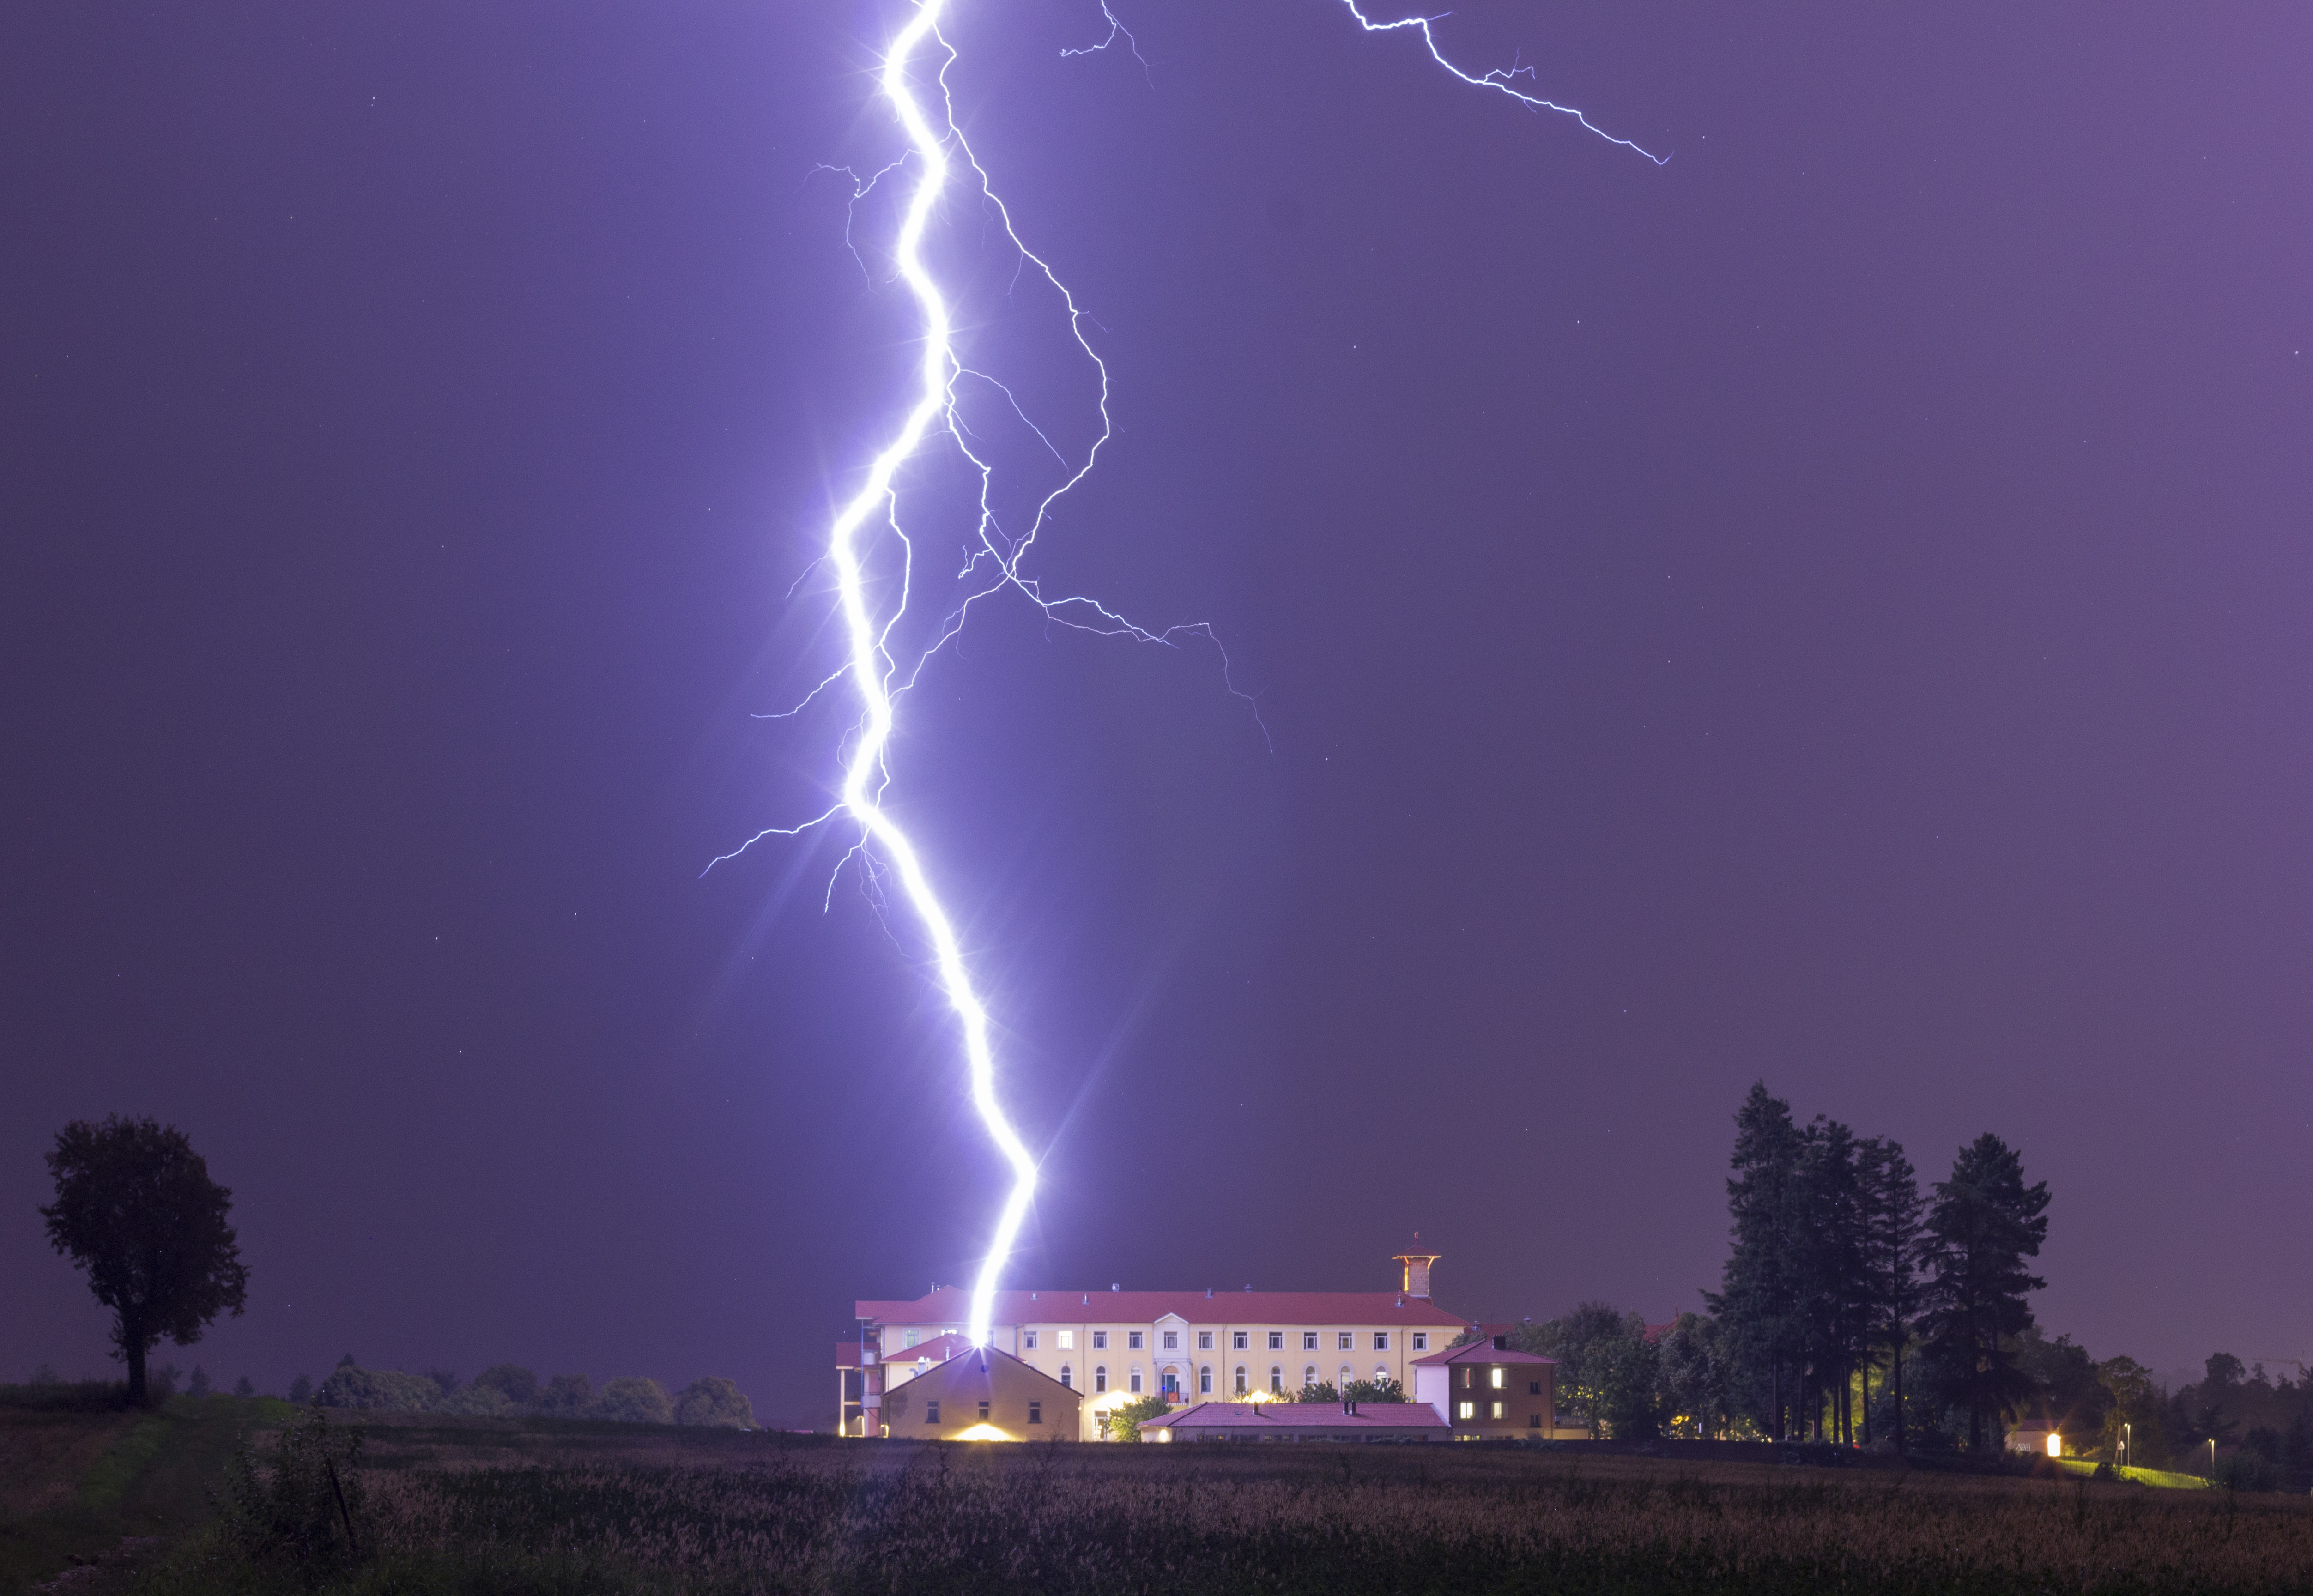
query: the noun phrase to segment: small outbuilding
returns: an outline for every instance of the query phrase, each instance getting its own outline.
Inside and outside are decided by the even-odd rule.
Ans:
[[[1206,1401],[1140,1423],[1142,1440],[1162,1443],[1195,1441],[1253,1442],[1427,1442],[1447,1440],[1448,1428],[1435,1408],[1424,1403],[1244,1403]]]
[[[965,1347],[883,1393],[880,1430],[886,1438],[1009,1441],[1077,1440],[1081,1423],[1081,1395],[1012,1355],[991,1347]]]

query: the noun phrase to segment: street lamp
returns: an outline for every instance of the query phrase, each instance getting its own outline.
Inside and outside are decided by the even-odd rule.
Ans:
[[[2133,1435],[2132,1426],[2127,1421],[2124,1421],[2123,1427],[2124,1433],[2122,1445],[2122,1468],[2130,1467]]]

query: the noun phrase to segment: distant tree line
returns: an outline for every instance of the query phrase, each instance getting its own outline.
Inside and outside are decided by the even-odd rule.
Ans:
[[[702,1377],[672,1396],[656,1381],[641,1377],[615,1377],[596,1391],[585,1374],[558,1374],[542,1382],[532,1370],[511,1364],[491,1366],[467,1382],[445,1368],[418,1373],[360,1367],[348,1353],[317,1387],[303,1373],[291,1384],[291,1402],[346,1409],[434,1413],[482,1416],[550,1416],[640,1424],[754,1427],[751,1402],[729,1378]]]

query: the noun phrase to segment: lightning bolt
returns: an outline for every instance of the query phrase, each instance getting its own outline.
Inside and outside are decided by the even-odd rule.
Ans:
[[[908,410],[868,466],[862,486],[832,516],[821,560],[831,574],[846,648],[844,662],[777,719],[793,715],[847,680],[858,703],[835,803],[799,825],[768,828],[708,864],[709,871],[769,837],[792,837],[846,816],[860,831],[838,869],[859,857],[873,881],[887,870],[930,946],[941,989],[960,1029],[972,1104],[1013,1177],[970,1298],[966,1332],[975,1346],[989,1341],[994,1291],[1036,1191],[1038,1165],[999,1101],[990,1015],[974,984],[956,931],[916,845],[884,806],[897,705],[933,658],[961,631],[974,605],[1007,589],[1025,598],[1051,622],[1081,631],[1172,646],[1194,635],[1217,649],[1226,689],[1253,704],[1233,681],[1227,655],[1209,622],[1149,630],[1085,594],[1050,595],[1023,567],[1058,502],[1089,474],[1112,435],[1109,370],[1085,335],[1088,316],[1043,258],[1027,247],[956,122],[946,75],[956,53],[939,30],[952,0],[914,0],[914,15],[886,48],[878,88],[905,136],[906,153],[868,177],[851,176],[853,208],[903,170],[913,169],[891,256],[921,319],[921,351]],[[1028,417],[1010,387],[959,356],[951,301],[925,259],[925,235],[943,197],[963,174],[1020,259],[1058,294],[1072,339],[1097,374],[1099,433],[1075,464]],[[957,575],[968,590],[903,672],[891,642],[908,608],[915,551],[901,521],[899,474],[937,435],[945,439],[979,480],[975,539]],[[993,504],[994,467],[958,408],[966,384],[998,394],[1060,464],[1064,478],[1036,502],[1025,526],[1008,532]],[[1524,66],[1471,75],[1438,52],[1428,17],[1375,23],[1350,0],[1341,2],[1368,33],[1417,30],[1435,61],[1465,83],[1502,92],[1532,110],[1561,111],[1607,141],[1662,160],[1591,125],[1580,111],[1520,91],[1514,81],[1534,72]],[[897,597],[880,617],[870,599],[866,545],[887,532],[901,556]],[[1147,72],[1134,37],[1103,0],[1107,38],[1062,56],[1095,55],[1121,41]],[[937,56],[935,111],[915,88],[926,56]]]

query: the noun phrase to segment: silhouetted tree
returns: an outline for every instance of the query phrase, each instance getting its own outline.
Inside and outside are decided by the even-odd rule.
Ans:
[[[1887,1351],[1893,1398],[1894,1439],[1898,1452],[1905,1450],[1902,1371],[1913,1326],[1922,1304],[1919,1270],[1923,1205],[1915,1173],[1899,1142],[1875,1136],[1858,1144],[1857,1171],[1861,1206],[1862,1260],[1868,1345]],[[1866,1359],[1864,1442],[1869,1443],[1869,1360]]]
[[[537,1399],[539,1383],[535,1373],[528,1368],[510,1364],[504,1364],[488,1368],[475,1377],[472,1386],[500,1391],[509,1402],[518,1406],[526,1406]]]
[[[192,1371],[188,1384],[188,1395],[196,1398],[207,1397],[212,1390],[212,1382],[204,1367],[197,1362]]]
[[[1705,1297],[1725,1330],[1728,1348],[1737,1364],[1763,1375],[1768,1399],[1765,1429],[1777,1440],[1784,1434],[1784,1373],[1798,1364],[1803,1325],[1795,1255],[1802,1216],[1799,1206],[1800,1163],[1807,1148],[1786,1101],[1771,1097],[1762,1082],[1755,1083],[1736,1116],[1737,1135],[1728,1187],[1732,1240],[1719,1292]]]
[[[1950,1179],[1938,1183],[1927,1222],[1925,1260],[1930,1273],[1930,1307],[1921,1324],[1928,1359],[1944,1392],[1969,1414],[1970,1450],[1982,1450],[1987,1421],[1997,1430],[2006,1414],[2034,1392],[2032,1380],[2017,1366],[2001,1338],[2019,1336],[2033,1321],[2025,1293],[2045,1287],[2045,1281],[2028,1273],[2024,1259],[2036,1256],[2046,1233],[2049,1196],[2045,1181],[2026,1188],[2019,1156],[1996,1136],[1987,1132],[1957,1154]]]
[[[289,1388],[287,1400],[294,1405],[303,1406],[311,1400],[313,1386],[310,1377],[301,1372],[295,1377]]]
[[[665,1390],[654,1380],[644,1377],[619,1377],[607,1381],[594,1405],[591,1416],[627,1423],[665,1425],[673,1423],[673,1407]]]
[[[233,1394],[239,1398],[247,1399],[256,1396],[256,1389],[251,1380],[245,1375],[236,1380]]]
[[[247,1276],[228,1218],[232,1192],[215,1182],[182,1133],[153,1121],[112,1117],[101,1125],[78,1120],[64,1127],[47,1160],[57,1194],[55,1204],[40,1208],[51,1244],[88,1273],[93,1294],[114,1313],[112,1348],[128,1364],[129,1399],[138,1404],[148,1400],[145,1354],[165,1336],[180,1346],[193,1344],[219,1312],[242,1313]]]

